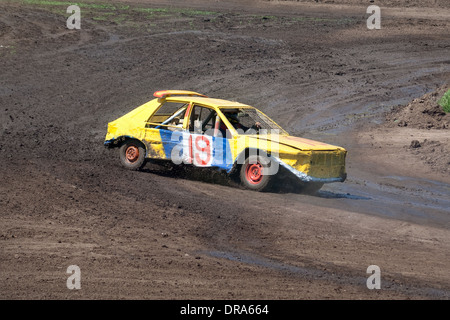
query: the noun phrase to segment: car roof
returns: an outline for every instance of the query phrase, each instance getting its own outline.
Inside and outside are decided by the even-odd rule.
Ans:
[[[251,107],[251,106],[234,101],[206,97],[192,96],[172,96],[166,98],[166,101],[175,101],[192,102],[195,104],[199,104],[204,105],[221,108],[222,107],[228,107],[226,108],[235,107]]]

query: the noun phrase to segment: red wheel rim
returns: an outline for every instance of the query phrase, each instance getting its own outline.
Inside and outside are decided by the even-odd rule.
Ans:
[[[128,162],[133,163],[137,161],[139,157],[139,149],[135,146],[129,146],[126,150],[125,154]]]
[[[260,183],[263,177],[262,173],[263,169],[262,165],[258,162],[254,164],[249,164],[247,165],[245,173],[246,173],[246,178],[248,182],[255,185]]]

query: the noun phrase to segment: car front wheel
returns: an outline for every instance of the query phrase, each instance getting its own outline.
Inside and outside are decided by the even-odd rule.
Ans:
[[[247,158],[244,163],[241,167],[240,172],[240,179],[243,186],[247,189],[258,191],[262,191],[267,190],[270,186],[270,182],[273,176],[271,175],[264,174],[265,167],[268,171],[270,161],[266,156],[258,155],[252,155]]]

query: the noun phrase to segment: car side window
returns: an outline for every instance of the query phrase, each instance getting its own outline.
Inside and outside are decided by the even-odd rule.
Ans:
[[[211,108],[194,105],[191,114],[189,122],[189,131],[192,133],[213,135],[214,128],[217,114],[215,110],[211,109]]]
[[[184,103],[174,102],[165,102],[147,121],[146,128],[163,128],[171,130],[181,130],[183,125],[183,121],[188,104]]]

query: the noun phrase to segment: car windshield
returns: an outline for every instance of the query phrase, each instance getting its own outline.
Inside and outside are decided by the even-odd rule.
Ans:
[[[243,108],[239,109],[235,108],[236,109],[221,109],[222,113],[226,116],[229,121],[240,134],[268,134],[272,133],[283,134],[288,134],[272,120],[261,112],[256,109],[250,108]]]

